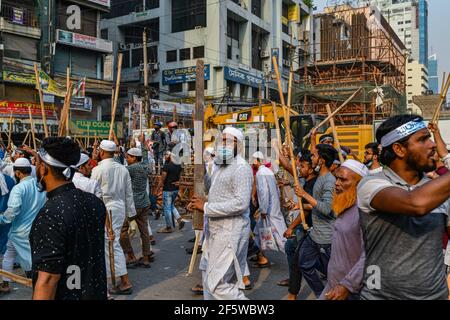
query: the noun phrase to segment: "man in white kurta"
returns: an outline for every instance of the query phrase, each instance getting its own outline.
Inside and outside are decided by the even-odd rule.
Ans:
[[[110,294],[130,294],[132,290],[132,286],[129,280],[127,272],[125,256],[119,241],[120,237],[120,233],[126,217],[132,217],[136,215],[136,211],[133,198],[131,179],[128,170],[122,165],[114,161],[114,153],[116,149],[115,142],[105,140],[100,143],[99,164],[92,171],[92,179],[97,180],[100,185],[102,192],[102,197],[107,210],[112,213],[112,225],[114,233],[114,259],[115,273],[116,277],[121,277],[121,284],[115,288],[110,289]],[[108,239],[105,228],[105,243],[106,265],[108,276],[110,276],[110,269]]]
[[[213,175],[207,203],[195,195],[189,209],[203,210],[207,221],[204,232],[205,239],[200,267],[203,273],[204,300],[242,300],[247,299],[242,291],[245,287],[242,279],[245,271],[250,229],[249,209],[253,179],[253,175],[250,166],[238,153],[242,149],[243,135],[240,130],[230,127],[224,130],[222,136],[222,142],[216,150],[216,157],[218,165]],[[224,142],[227,147],[222,146]]]
[[[259,217],[255,229],[255,241],[261,250],[261,247],[259,235],[259,231],[264,225],[263,221],[265,220],[267,227],[271,228],[274,239],[279,251],[284,252],[284,248],[286,239],[283,235],[287,228],[280,206],[280,195],[275,176],[273,172],[262,163],[264,159],[264,155],[258,151],[253,156],[253,165],[256,170],[257,168],[256,179],[256,187],[259,209]],[[258,262],[260,266],[265,266],[269,264],[268,260],[264,257],[262,252],[260,253]]]

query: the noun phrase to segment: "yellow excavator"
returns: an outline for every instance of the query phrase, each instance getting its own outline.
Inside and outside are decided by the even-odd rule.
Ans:
[[[272,135],[275,131],[275,118],[272,104],[265,104],[254,106],[239,106],[216,104],[209,104],[205,109],[204,123],[205,143],[207,146],[213,144],[216,133],[214,129],[223,130],[225,126],[233,126],[239,128],[248,133],[252,132],[259,135],[264,128],[267,133],[267,138],[268,144],[266,148],[270,149],[270,140],[277,137]],[[343,126],[336,126],[338,137],[342,146],[350,147],[360,160],[363,160],[364,149],[365,145],[373,141],[373,125],[345,125]],[[290,118],[290,124],[294,147],[300,150],[305,150],[309,148],[310,144],[310,138],[303,139],[310,131],[314,127],[327,117],[323,115],[311,114],[300,114],[291,109]],[[283,108],[280,105],[276,105],[277,118],[279,122],[280,132],[283,142],[285,135],[285,125]],[[332,130],[328,123],[319,128],[317,136],[318,141],[322,134],[331,134]]]

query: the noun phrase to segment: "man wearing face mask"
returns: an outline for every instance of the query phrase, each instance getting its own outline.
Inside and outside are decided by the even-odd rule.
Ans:
[[[331,174],[330,169],[337,156],[337,151],[329,145],[323,144],[319,144],[312,152],[312,162],[316,172],[318,172],[318,177],[314,186],[312,196],[307,193],[302,187],[298,186],[295,190],[296,195],[306,200],[312,206],[312,221],[314,226],[307,236],[304,240],[299,251],[299,265],[303,276],[317,297],[322,293],[324,286],[317,273],[316,268],[322,273],[326,275],[327,271],[328,262],[330,258],[333,224],[336,218],[332,210],[332,203],[336,178]]]
[[[370,143],[365,146],[364,160],[364,164],[369,168],[369,175],[373,175],[379,173],[383,171],[383,168],[379,162],[379,157],[380,151],[379,144],[375,142],[374,143]]]
[[[12,272],[15,261],[19,262],[24,271],[30,276],[32,261],[29,236],[33,221],[41,208],[44,206],[46,199],[46,192],[39,192],[35,178],[31,177],[31,164],[26,158],[18,158],[14,163],[14,170],[15,178],[18,184],[12,188],[8,202],[8,207],[4,214],[0,215],[0,224],[7,224],[11,223],[11,228],[8,237],[7,250],[3,262],[3,268],[7,271]],[[9,278],[3,278],[2,291],[9,291]]]
[[[246,298],[242,291],[245,287],[243,280],[243,276],[246,270],[247,260],[246,262],[250,231],[249,204],[250,206],[253,178],[251,166],[239,155],[243,148],[244,134],[238,129],[228,126],[217,140],[215,161],[218,166],[213,176],[208,196],[208,201],[196,195],[188,206],[188,210],[198,210],[203,211],[207,220],[204,232],[205,238],[200,268],[203,272],[204,300],[214,299],[221,300],[242,300]]]

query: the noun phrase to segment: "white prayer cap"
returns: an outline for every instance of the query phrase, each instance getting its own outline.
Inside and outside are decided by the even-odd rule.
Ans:
[[[127,155],[128,154],[135,157],[142,157],[142,150],[138,148],[131,148],[127,151]]]
[[[260,151],[255,152],[252,156],[255,160],[256,159],[264,160],[265,158],[262,152]]]
[[[88,161],[90,160],[89,156],[84,153],[81,153],[80,156],[80,161],[74,166],[77,168],[78,168],[84,164]]]
[[[362,163],[358,161],[351,159],[347,160],[341,165],[341,167],[345,167],[349,169],[355,173],[361,176],[361,177],[365,177],[369,172],[368,168]]]
[[[100,145],[100,149],[101,149],[108,152],[115,152],[116,150],[116,145],[113,141],[107,140],[103,140]]]
[[[13,167],[22,168],[32,167],[28,159],[24,158],[19,158],[14,162]]]
[[[229,126],[225,128],[222,133],[224,134],[228,134],[233,136],[239,141],[237,142],[241,142],[245,139],[244,138],[242,131],[236,128]]]

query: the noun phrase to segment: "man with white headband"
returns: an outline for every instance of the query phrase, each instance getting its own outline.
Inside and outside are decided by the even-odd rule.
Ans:
[[[359,293],[361,289],[365,258],[364,251],[364,247],[359,220],[359,214],[357,204],[357,186],[363,177],[367,176],[369,170],[364,164],[354,160],[346,160],[335,172],[336,181],[332,207],[337,218],[333,226],[332,247],[330,259],[328,266],[327,279],[327,284],[319,299],[336,300],[359,300]]]
[[[395,299],[427,300],[448,299],[448,292],[442,248],[442,237],[446,227],[446,220],[450,205],[448,200],[450,196],[450,174],[446,174],[432,181],[426,177],[425,173],[435,170],[434,155],[436,151],[436,144],[430,139],[431,135],[421,117],[410,115],[401,115],[390,118],[381,124],[376,133],[377,142],[382,144],[380,159],[385,168],[382,172],[374,176],[368,176],[362,180],[358,186],[358,204],[361,225],[365,246],[366,262],[361,299],[368,300]]]
[[[0,215],[0,224],[12,224],[8,236],[7,250],[3,262],[3,269],[12,273],[15,260],[19,262],[24,271],[30,276],[32,264],[31,261],[31,251],[29,239],[30,232],[33,221],[46,200],[46,194],[39,192],[35,178],[31,177],[31,164],[26,158],[19,158],[15,160],[13,168],[15,177],[18,184],[13,187],[10,193],[8,203],[8,207],[4,213]],[[4,277],[1,292],[9,292],[9,279]]]
[[[102,197],[102,191],[98,182],[95,180],[89,178],[90,174],[91,174],[92,168],[90,164],[90,160],[89,156],[84,153],[80,153],[80,162],[75,166],[76,173],[75,171],[72,181],[74,183],[75,187],[86,192],[92,193],[96,196],[101,199]]]
[[[112,214],[112,226],[114,234],[114,259],[115,275],[121,278],[121,284],[110,290],[110,294],[121,294],[128,295],[132,293],[132,285],[129,279],[126,265],[126,261],[124,253],[120,243],[120,238],[121,230],[127,217],[131,218],[136,215],[136,211],[133,196],[132,183],[130,175],[128,171],[125,167],[114,160],[114,154],[116,150],[116,145],[113,141],[103,140],[100,145],[100,150],[98,155],[100,162],[92,171],[92,179],[97,180],[101,187],[103,200],[107,210]],[[110,268],[108,244],[107,236],[105,236],[105,243],[106,263],[108,276],[110,276]]]
[[[218,166],[213,176],[208,196],[208,201],[195,195],[188,206],[189,210],[198,210],[203,211],[207,220],[204,232],[205,239],[203,245],[203,251],[200,268],[203,272],[203,287],[205,300],[215,299],[220,300],[242,300],[246,298],[241,290],[245,289],[243,278],[246,272],[248,243],[250,231],[249,209],[253,180],[253,173],[248,163],[240,156],[243,146],[244,135],[240,130],[232,127],[228,127],[223,130],[221,137],[216,138],[217,144],[215,150],[215,161]]]
[[[102,201],[92,194],[77,189],[71,181],[74,171],[73,167],[80,161],[80,148],[73,140],[61,137],[48,137],[42,143],[42,149],[37,153],[31,151],[36,160],[37,176],[43,188],[47,193],[47,201],[34,220],[29,237],[31,246],[32,258],[33,286],[33,300],[95,300],[106,299],[106,277],[104,253],[104,227],[106,215],[106,209]],[[73,284],[74,275],[77,279],[77,286],[67,285]]]

